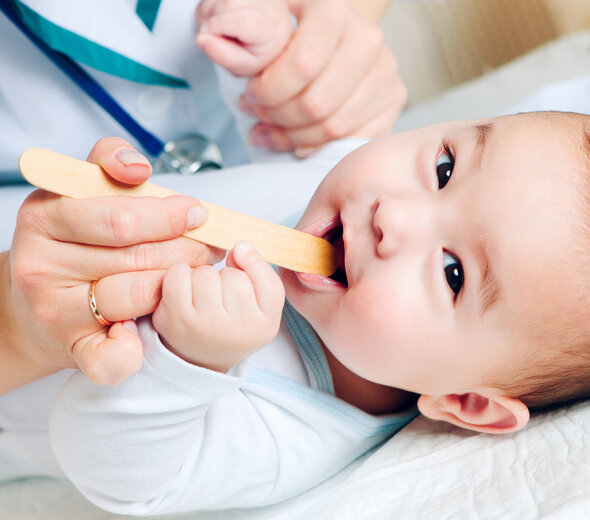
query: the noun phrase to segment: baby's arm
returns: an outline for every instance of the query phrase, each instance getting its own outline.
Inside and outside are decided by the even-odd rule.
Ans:
[[[151,325],[149,316],[138,321],[139,334],[144,347],[144,358],[141,370],[116,387],[94,385],[81,372],[76,372],[64,386],[53,408],[50,423],[50,437],[53,450],[63,470],[76,487],[93,503],[104,509],[121,514],[139,515],[249,505],[262,502],[275,487],[277,464],[272,435],[264,418],[243,392],[245,367],[238,367],[230,374],[222,374],[184,362],[165,348]],[[253,480],[251,473],[254,466],[257,477]]]
[[[162,346],[148,316],[138,321],[139,334],[144,347],[144,361],[140,371],[117,386],[95,385],[77,370],[64,386],[53,407],[50,424],[50,437],[53,450],[64,472],[82,494],[99,507],[118,514],[142,515],[243,507],[258,507],[285,500],[305,491],[343,468],[385,437],[381,432],[372,438],[360,433],[350,419],[363,412],[343,413],[344,402],[327,409],[321,399],[318,403],[316,393],[264,368],[283,364],[282,373],[289,372],[292,358],[278,353],[280,344],[271,350],[250,370],[247,362],[224,374],[186,363]],[[344,418],[335,424],[332,415]]]
[[[153,324],[163,341],[170,350],[188,362],[223,373],[270,342],[278,332],[284,300],[284,288],[280,279],[273,269],[248,242],[240,242],[229,254],[226,267],[218,271],[213,266],[201,266],[193,270],[186,265],[173,266],[165,276],[162,288],[162,299],[152,318]]]
[[[198,6],[196,16],[198,32],[196,43],[212,60],[236,75],[251,77],[257,75],[278,56],[282,53],[292,34],[292,26],[289,10],[284,0],[203,0]]]

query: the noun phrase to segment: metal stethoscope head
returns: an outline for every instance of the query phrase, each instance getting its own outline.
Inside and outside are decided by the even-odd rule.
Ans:
[[[172,173],[176,172],[185,175],[189,175],[208,170],[219,169],[223,167],[223,161],[220,148],[211,140],[200,134],[190,134],[181,138],[169,141],[164,145],[162,151],[156,158],[153,169],[155,173]]]

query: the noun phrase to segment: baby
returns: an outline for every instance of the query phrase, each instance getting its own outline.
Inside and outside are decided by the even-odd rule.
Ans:
[[[296,228],[330,240],[339,251],[340,267],[333,277],[273,270],[248,243],[239,243],[228,256],[226,268],[175,266],[165,276],[161,302],[154,314],[138,322],[146,356],[140,372],[115,388],[92,385],[80,372],[69,380],[55,403],[50,428],[52,447],[66,474],[85,495],[105,509],[132,514],[259,506],[285,500],[321,482],[401,429],[419,411],[428,417],[480,432],[509,434],[526,426],[530,412],[586,398],[590,390],[588,350],[590,291],[586,290],[590,153],[590,117],[575,114],[535,113],[471,122],[451,122],[385,137],[355,150],[330,171],[313,196]],[[274,6],[280,2],[256,2]]]

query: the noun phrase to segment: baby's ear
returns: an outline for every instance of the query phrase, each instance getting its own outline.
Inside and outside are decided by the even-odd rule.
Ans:
[[[418,401],[418,407],[421,413],[430,419],[446,421],[463,428],[486,433],[510,433],[521,429],[527,424],[530,416],[528,408],[522,401],[483,390],[479,392],[471,392],[459,395],[455,394],[450,394],[439,396],[421,395]]]

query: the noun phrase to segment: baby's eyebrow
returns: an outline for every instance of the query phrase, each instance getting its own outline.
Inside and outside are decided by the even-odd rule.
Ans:
[[[481,242],[476,249],[480,267],[480,281],[477,293],[480,307],[480,314],[482,315],[500,299],[500,287],[496,276],[492,266],[485,242]],[[495,125],[492,121],[488,123],[473,125],[470,129],[473,134],[476,150],[475,163],[480,170],[486,145],[495,129]]]
[[[590,128],[589,128],[585,126],[584,125],[582,133],[583,137],[583,144],[582,148],[585,156],[587,164],[590,165]]]
[[[481,255],[480,259],[481,263],[481,273],[480,286],[478,291],[480,307],[480,315],[482,315],[500,299],[500,292],[498,280],[491,266],[488,254],[485,249],[485,245],[482,244],[481,249]]]
[[[484,150],[490,136],[494,130],[495,126],[493,122],[471,126],[471,130],[475,138],[476,149],[477,155],[477,166],[480,167],[483,156]]]

